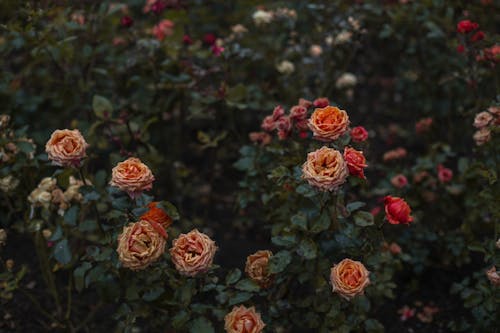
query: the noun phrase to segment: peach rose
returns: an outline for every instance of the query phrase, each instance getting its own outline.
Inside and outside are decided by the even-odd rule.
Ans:
[[[346,112],[336,107],[326,106],[327,107],[315,109],[309,120],[309,126],[313,133],[315,139],[322,141],[334,141],[346,132],[350,123],[349,118]]]
[[[67,167],[79,167],[82,159],[86,157],[86,150],[89,145],[86,142],[84,138],[78,129],[72,130],[65,129],[63,130],[57,130],[53,132],[49,140],[46,144],[46,151],[50,160],[56,165]]]
[[[127,192],[132,198],[139,196],[144,191],[152,189],[152,184],[155,179],[150,169],[137,158],[130,158],[117,164],[112,170],[112,178],[109,184]]]
[[[364,156],[362,151],[358,151],[350,147],[345,147],[343,156],[345,161],[346,161],[349,172],[352,175],[360,178],[365,179],[364,170],[368,165],[366,164],[366,160]]]
[[[484,127],[488,126],[493,119],[493,116],[488,112],[484,111],[477,114],[476,114],[473,125],[477,128],[480,129]]]
[[[411,209],[407,203],[403,199],[398,197],[386,196],[384,199],[385,210],[387,219],[390,224],[408,224],[413,221],[413,217],[411,215]]]
[[[170,216],[162,209],[158,207],[157,206],[158,202],[152,202],[147,205],[148,209],[142,216],[141,214],[140,220],[144,220],[150,222],[161,225],[164,229],[166,229],[172,224],[172,220]]]
[[[232,311],[225,316],[225,325],[224,327],[227,333],[259,333],[263,331],[265,325],[261,318],[260,314],[256,311],[254,307],[247,308],[242,305],[238,307],[233,307]]]
[[[268,270],[269,260],[272,255],[272,252],[267,250],[260,250],[253,254],[248,256],[246,262],[245,271],[250,278],[262,287],[265,288],[271,284],[272,280],[272,276]]]
[[[480,146],[490,141],[491,137],[491,133],[490,129],[486,128],[482,128],[474,133],[473,138],[476,144],[476,145]]]
[[[358,295],[362,295],[366,286],[370,284],[369,276],[369,272],[361,262],[352,260],[346,258],[331,268],[330,280],[331,280],[333,290],[332,291],[337,293],[346,299],[349,300]]]
[[[308,154],[306,162],[302,165],[302,178],[308,181],[309,184],[324,191],[334,191],[345,182],[348,175],[349,174],[347,165],[340,152],[334,149],[324,146],[321,148]]]
[[[176,268],[181,274],[192,277],[200,273],[206,272],[212,264],[215,253],[217,249],[215,242],[206,235],[195,229],[188,233],[179,235],[179,237],[173,241],[172,247],[170,251],[171,256]]]
[[[486,275],[490,282],[495,286],[499,286],[500,284],[500,275],[495,266],[492,266],[491,268],[486,271]]]
[[[158,228],[154,228],[150,222],[141,220],[141,221],[134,223],[130,223],[124,227],[122,232],[118,238],[118,246],[117,251],[119,255],[119,259],[122,263],[123,267],[129,268],[133,270],[140,270],[144,269],[159,258],[165,252],[166,239],[167,235],[163,229],[163,234],[158,232]]]

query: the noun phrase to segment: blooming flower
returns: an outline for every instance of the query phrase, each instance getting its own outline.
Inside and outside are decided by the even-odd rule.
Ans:
[[[439,179],[441,183],[445,183],[450,182],[453,177],[453,171],[450,169],[445,167],[441,164],[439,164],[437,168],[438,172],[438,179]]]
[[[171,218],[163,209],[158,207],[158,202],[152,202],[147,205],[148,209],[145,213],[140,216],[140,220],[142,220],[161,225],[164,229],[167,229],[172,223],[173,222]]]
[[[152,184],[155,178],[149,168],[137,158],[130,158],[117,164],[112,170],[112,178],[109,184],[118,188],[128,193],[132,197],[137,197],[144,191],[152,189]]]
[[[269,260],[272,256],[272,252],[267,250],[261,250],[247,257],[245,269],[246,274],[254,281],[262,287],[265,288],[269,286],[272,281],[273,276],[269,272],[268,265],[269,267]]]
[[[343,73],[337,80],[335,85],[338,89],[342,89],[354,87],[357,83],[357,79],[355,75],[351,73]]]
[[[411,209],[407,203],[403,199],[398,197],[386,196],[384,199],[385,210],[386,214],[386,218],[390,224],[408,224],[412,222],[414,218],[410,215],[411,213]]]
[[[364,127],[362,126],[358,126],[351,129],[350,134],[352,141],[357,143],[365,141],[368,137],[368,133]]]
[[[282,74],[288,75],[293,73],[295,71],[295,67],[293,63],[287,60],[283,60],[283,61],[279,63],[276,67],[277,70]]]
[[[470,32],[478,28],[479,27],[478,23],[470,21],[471,20],[461,20],[457,25],[457,32],[463,34],[469,33]]]
[[[227,333],[259,333],[263,331],[265,325],[261,318],[260,314],[256,311],[254,307],[247,308],[244,306],[240,306],[236,307],[233,307],[232,311],[225,316],[225,324],[224,328]]]
[[[347,112],[336,107],[328,106],[326,107],[315,109],[309,120],[309,126],[313,133],[315,139],[322,141],[333,141],[337,139],[346,132],[350,123]]]
[[[473,125],[477,128],[480,129],[485,127],[489,125],[493,119],[493,118],[492,114],[486,111],[484,111],[477,114],[476,114]]]
[[[152,32],[155,37],[159,40],[161,41],[165,39],[165,37],[171,36],[173,33],[173,29],[175,24],[171,20],[165,19],[164,19],[154,26]]]
[[[323,191],[333,191],[337,189],[345,182],[348,175],[348,169],[347,164],[344,160],[341,153],[334,149],[323,146],[322,148],[308,154],[307,159],[302,168],[302,178],[308,181],[309,184]]]
[[[194,277],[196,275],[207,271],[212,264],[215,253],[217,249],[215,242],[206,235],[195,229],[188,233],[179,235],[179,237],[173,241],[170,251],[172,260],[177,270],[183,275]]]
[[[366,164],[366,160],[364,156],[362,151],[358,151],[350,147],[345,147],[343,156],[345,161],[346,161],[349,172],[352,175],[360,178],[365,179],[364,170],[368,165]]]
[[[361,262],[352,260],[346,258],[331,268],[330,278],[333,290],[345,299],[349,300],[355,297],[355,296],[364,294],[364,289],[370,284],[369,272]]]
[[[403,175],[402,174],[398,174],[391,178],[391,183],[394,187],[398,188],[402,188],[406,186],[407,186],[408,182],[407,178]]]
[[[57,130],[53,132],[45,147],[49,159],[56,165],[68,167],[79,167],[82,159],[86,157],[86,150],[89,146],[78,129],[72,130],[65,129],[63,130]]]
[[[272,21],[273,17],[273,14],[270,12],[262,10],[257,10],[252,16],[252,18],[254,22],[257,26],[261,26],[267,24],[268,24]]]

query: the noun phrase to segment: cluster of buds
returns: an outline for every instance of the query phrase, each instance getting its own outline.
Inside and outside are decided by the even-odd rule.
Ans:
[[[460,53],[467,51],[468,47],[473,44],[484,39],[485,37],[485,33],[479,29],[479,23],[468,20],[461,20],[457,25],[457,31],[460,35],[462,40],[460,44],[458,45],[457,50]]]
[[[32,191],[28,197],[28,201],[31,203],[32,207],[43,207],[48,210],[52,204],[57,207],[58,214],[62,216],[66,210],[70,207],[72,202],[80,202],[83,198],[82,194],[79,191],[80,187],[85,184],[82,181],[70,176],[69,181],[69,185],[65,191],[57,186],[57,181],[55,178],[47,177],[42,179],[36,188]],[[87,179],[86,183],[90,183]]]
[[[473,136],[476,145],[480,146],[490,141],[491,137],[491,131],[492,127],[496,127],[500,125],[500,106],[490,106],[487,111],[483,111],[477,114],[476,114],[473,125],[477,130]]]
[[[13,162],[15,158],[18,153],[23,152],[19,148],[19,144],[21,143],[24,145],[28,144],[32,146],[32,149],[29,149],[30,152],[26,154],[29,159],[33,159],[36,146],[31,138],[22,137],[18,138],[13,130],[9,127],[10,123],[10,116],[5,114],[0,114],[0,138],[3,143],[0,146],[0,161],[5,162]]]
[[[290,110],[288,116],[283,107],[279,105],[274,108],[272,115],[266,116],[261,124],[261,128],[268,133],[276,131],[280,140],[286,139],[291,135],[294,128],[298,130],[301,137],[307,136],[308,124],[308,113],[313,104],[305,99],[300,99],[297,105],[293,106]]]

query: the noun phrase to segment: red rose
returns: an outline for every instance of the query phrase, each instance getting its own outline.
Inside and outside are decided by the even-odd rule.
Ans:
[[[358,151],[350,147],[345,147],[343,156],[345,161],[346,161],[349,172],[352,175],[360,178],[365,179],[364,170],[367,166],[365,158],[362,151]]]
[[[352,141],[357,142],[362,142],[368,139],[368,133],[366,130],[363,126],[358,126],[351,129],[350,133]]]
[[[440,164],[439,164],[437,168],[438,170],[438,177],[441,183],[445,183],[450,182],[453,176],[453,172],[451,169],[447,168]]]
[[[313,103],[314,107],[319,108],[324,108],[328,106],[329,105],[329,101],[328,98],[324,97],[320,97],[320,98],[315,99]]]
[[[205,44],[212,45],[214,44],[216,40],[216,36],[214,34],[210,33],[206,34],[205,35],[203,38],[203,41]]]
[[[457,25],[457,32],[463,34],[469,33],[470,32],[478,28],[479,27],[478,23],[470,21],[471,20],[461,20]]]
[[[470,39],[471,42],[476,42],[484,39],[485,37],[485,33],[482,31],[477,31]]]
[[[413,217],[411,215],[411,209],[407,203],[403,199],[398,197],[386,196],[384,199],[385,210],[386,214],[386,218],[390,224],[408,224],[413,221]]]
[[[129,16],[123,16],[120,21],[121,25],[122,26],[128,28],[132,26],[134,22],[132,18]]]
[[[185,45],[190,45],[192,44],[192,40],[190,36],[186,34],[187,35],[184,35],[182,40]]]

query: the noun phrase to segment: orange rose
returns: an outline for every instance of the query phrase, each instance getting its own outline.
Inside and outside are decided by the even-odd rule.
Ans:
[[[159,258],[165,251],[166,238],[167,236],[163,229],[163,234],[158,232],[158,228],[154,228],[150,222],[144,221],[140,221],[135,223],[130,223],[124,227],[122,232],[118,238],[118,246],[117,251],[123,266],[134,270],[140,270],[144,269]]]
[[[195,229],[186,234],[181,234],[178,238],[174,240],[170,252],[172,260],[175,265],[177,270],[182,274],[188,276],[194,276],[200,273],[206,272],[212,264],[215,253],[217,249],[215,242],[206,235]]]
[[[156,223],[160,225],[165,229],[166,229],[172,224],[172,220],[168,214],[162,209],[157,207],[158,202],[152,202],[147,205],[148,209],[149,208],[140,218],[140,220],[143,220]]]
[[[364,156],[362,151],[358,151],[350,147],[345,147],[343,156],[345,161],[346,161],[349,172],[352,175],[360,178],[365,179],[364,170],[368,165],[366,164],[366,160]]]
[[[351,299],[357,295],[362,295],[366,286],[370,283],[369,276],[369,272],[361,262],[349,259],[345,259],[331,268],[331,272],[330,277],[333,289],[333,292],[336,292],[347,300]]]
[[[315,151],[308,154],[307,159],[302,168],[303,178],[309,182],[309,184],[324,191],[331,191],[335,190],[344,183],[348,175],[348,170],[347,165],[339,151],[325,146]]]
[[[403,199],[398,197],[386,196],[384,199],[386,218],[390,224],[408,224],[413,221],[413,217],[410,215],[411,209],[407,203]]]
[[[67,167],[79,167],[82,159],[86,157],[86,150],[89,145],[86,142],[84,138],[78,129],[72,130],[65,129],[63,130],[57,130],[53,132],[49,140],[46,144],[46,151],[50,160],[56,165]]]
[[[272,252],[267,250],[261,250],[247,257],[245,271],[250,278],[262,287],[265,288],[269,286],[272,281],[272,275],[268,272],[269,260],[272,255]]]
[[[112,178],[109,184],[115,186],[124,191],[125,191],[133,198],[140,195],[143,191],[152,189],[152,184],[155,179],[150,169],[137,158],[131,158],[119,163],[112,169]]]
[[[325,107],[315,109],[309,120],[309,126],[313,133],[315,139],[323,141],[334,141],[346,132],[350,123],[349,118],[346,112],[336,107],[327,106]]]
[[[262,332],[265,326],[264,322],[263,322],[259,313],[257,313],[254,307],[247,308],[244,306],[240,306],[238,307],[234,307],[230,313],[225,316],[225,325],[224,327],[227,333],[258,333]]]

